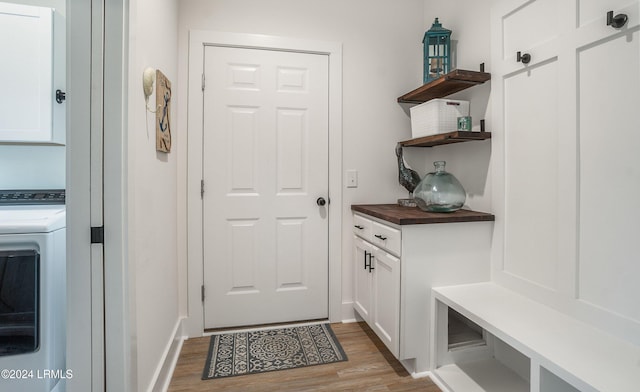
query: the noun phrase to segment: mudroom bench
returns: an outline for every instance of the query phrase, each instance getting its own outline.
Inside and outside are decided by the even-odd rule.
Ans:
[[[433,288],[434,330],[434,357],[433,376],[451,392],[499,391],[512,392],[559,392],[582,391],[620,392],[640,390],[640,347],[615,337],[513,291],[491,282],[477,283]]]

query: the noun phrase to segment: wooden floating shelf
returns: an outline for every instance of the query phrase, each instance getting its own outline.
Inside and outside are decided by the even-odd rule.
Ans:
[[[459,131],[451,132],[427,136],[408,140],[399,143],[404,147],[430,147],[449,144],[472,141],[491,139],[491,132],[481,132]]]
[[[441,98],[479,84],[482,84],[491,79],[491,73],[456,69],[402,96],[396,100],[400,103],[422,103],[437,98]]]

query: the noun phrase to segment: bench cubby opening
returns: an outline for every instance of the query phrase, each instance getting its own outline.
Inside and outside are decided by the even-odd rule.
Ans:
[[[433,373],[450,391],[481,392],[485,391],[500,392],[529,392],[530,367],[530,359],[487,331],[470,319],[439,301],[436,301],[436,324],[435,366]]]
[[[518,293],[490,281],[470,284],[432,288],[434,313],[433,322],[433,363],[432,372],[436,380],[442,383],[445,391],[452,392],[508,391],[549,392],[595,392],[599,391],[636,392],[640,383],[640,373],[638,369],[639,347]],[[449,348],[448,323],[449,307],[482,328],[486,346],[469,346],[453,350]]]

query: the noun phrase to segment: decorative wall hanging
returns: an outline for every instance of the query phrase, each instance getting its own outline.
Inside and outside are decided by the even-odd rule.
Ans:
[[[170,152],[171,148],[171,129],[170,124],[171,102],[172,91],[171,90],[171,83],[161,71],[156,70],[156,145],[156,150],[163,152]]]

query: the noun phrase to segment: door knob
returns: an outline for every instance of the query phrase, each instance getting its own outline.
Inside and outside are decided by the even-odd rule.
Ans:
[[[316,201],[317,205],[320,206],[324,206],[326,204],[326,200],[322,197],[319,197]]]
[[[613,15],[613,11],[609,11],[607,14],[607,26],[611,26],[617,29],[621,28],[622,27],[626,24],[628,20],[628,16],[625,14],[619,14],[615,16]]]

